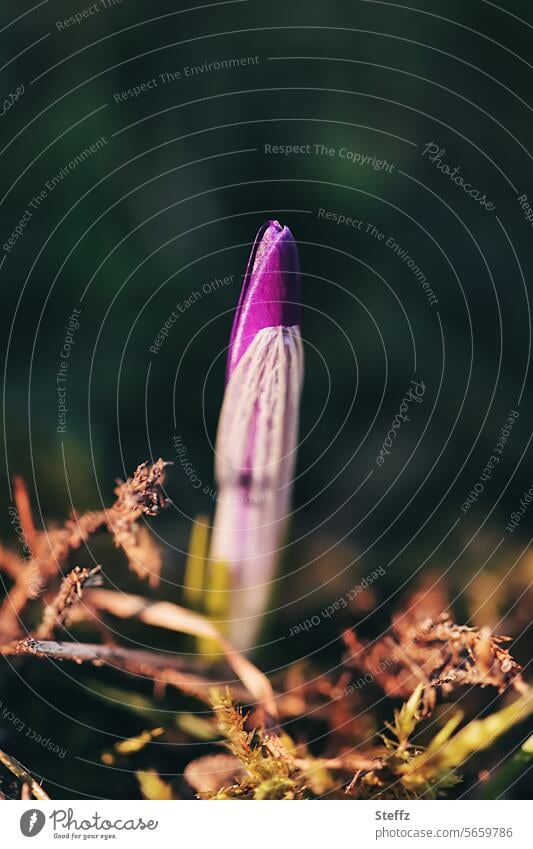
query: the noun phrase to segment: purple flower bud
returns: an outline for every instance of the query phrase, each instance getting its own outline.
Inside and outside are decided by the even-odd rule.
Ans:
[[[232,331],[228,358],[227,383],[217,434],[215,473],[219,490],[210,551],[211,560],[228,564],[230,572],[229,637],[238,648],[245,649],[252,645],[267,603],[283,537],[289,508],[296,454],[300,397],[303,379],[303,351],[300,333],[300,278],[297,248],[290,230],[273,220],[262,227],[256,238],[249,261]]]
[[[298,252],[291,231],[274,220],[266,223],[257,234],[248,263],[231,334],[227,370],[227,379],[229,379],[237,364],[256,335],[261,329],[281,326],[287,327],[300,326],[300,270]]]

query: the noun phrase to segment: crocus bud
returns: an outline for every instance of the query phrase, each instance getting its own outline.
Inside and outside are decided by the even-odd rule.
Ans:
[[[227,382],[217,433],[215,471],[218,493],[210,551],[211,562],[227,564],[230,576],[229,637],[236,647],[244,650],[253,646],[267,602],[283,539],[290,501],[297,446],[299,407],[303,376],[303,350],[300,333],[300,274],[297,248],[290,230],[271,220],[260,229],[252,249],[232,330],[228,355]]]

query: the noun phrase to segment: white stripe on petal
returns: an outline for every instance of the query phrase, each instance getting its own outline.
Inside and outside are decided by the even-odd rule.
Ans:
[[[227,385],[217,433],[215,471],[218,488],[218,498],[211,543],[210,558],[229,564],[231,577],[230,637],[238,648],[247,648],[252,644],[270,593],[270,582],[274,576],[289,506],[296,455],[300,395],[303,377],[303,349],[299,327],[271,327],[259,331],[237,365]]]

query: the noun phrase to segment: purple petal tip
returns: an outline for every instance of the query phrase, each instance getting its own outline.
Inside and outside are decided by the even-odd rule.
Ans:
[[[289,228],[282,226],[276,219],[266,223],[258,232],[249,259],[233,326],[230,341],[227,370],[227,379],[229,379],[240,359],[258,332],[267,327],[288,326],[296,326],[300,324],[300,270],[298,253],[295,241]]]

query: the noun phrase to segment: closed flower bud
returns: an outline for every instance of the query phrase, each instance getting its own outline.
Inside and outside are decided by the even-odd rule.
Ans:
[[[211,562],[227,564],[230,576],[229,637],[238,648],[247,649],[253,645],[266,607],[282,544],[289,510],[297,447],[299,407],[303,376],[303,352],[300,331],[300,275],[297,249],[290,230],[273,220],[260,229],[253,246],[230,339],[226,388],[217,434],[215,471],[219,493],[211,541]]]

